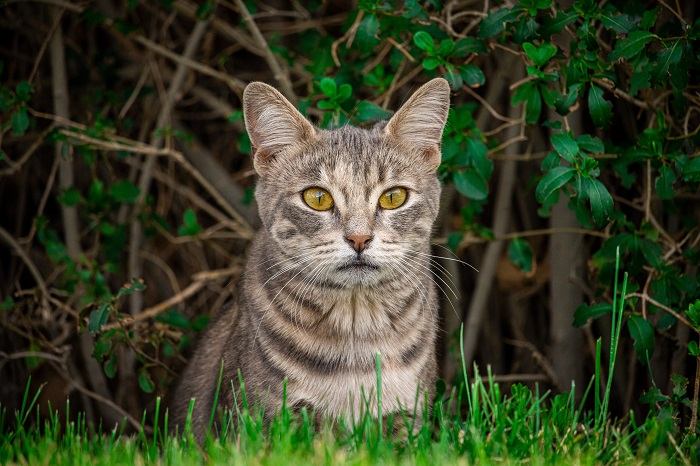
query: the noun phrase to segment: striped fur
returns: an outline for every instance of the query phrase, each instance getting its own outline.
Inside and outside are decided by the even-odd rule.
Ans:
[[[314,129],[277,91],[259,82],[250,85],[245,94],[246,125],[256,148],[256,168],[261,176],[255,192],[263,227],[253,242],[237,304],[223,309],[206,332],[184,374],[174,400],[175,419],[183,420],[189,398],[198,398],[193,420],[195,432],[201,437],[209,417],[219,368],[223,365],[224,381],[222,402],[231,407],[237,394],[231,391],[229,380],[236,382],[239,369],[245,381],[248,402],[261,403],[268,415],[281,407],[283,380],[287,381],[288,402],[292,406],[313,407],[320,416],[353,418],[363,410],[362,394],[375,401],[375,354],[380,353],[384,413],[413,408],[418,394],[432,391],[436,375],[435,340],[437,325],[437,298],[429,268],[430,232],[438,210],[440,187],[435,171],[440,139],[449,104],[449,88],[444,80],[433,80],[418,90],[389,123],[367,130],[347,126],[333,131]],[[317,212],[305,205],[299,193],[311,186],[320,186],[332,194],[336,206],[331,211]],[[409,189],[407,202],[396,210],[377,209],[378,198],[386,189],[399,186]],[[343,238],[354,233],[374,236],[362,256],[369,265],[361,269],[348,267],[358,255]]]

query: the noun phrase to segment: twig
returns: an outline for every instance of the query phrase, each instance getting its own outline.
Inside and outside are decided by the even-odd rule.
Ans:
[[[231,203],[228,198],[229,194],[225,189],[222,196],[217,187],[213,186],[209,179],[191,165],[181,152],[170,148],[160,149],[156,147],[125,138],[114,136],[114,138],[123,142],[117,142],[95,138],[68,130],[60,130],[60,133],[79,141],[104,150],[117,151],[123,151],[153,156],[167,156],[172,158],[209,192],[217,202],[238,224],[234,230],[241,233],[242,237],[252,237],[252,230],[246,219],[248,214],[254,219],[254,213],[248,212],[244,215],[235,210],[235,203]]]
[[[225,73],[216,70],[204,64],[198,62],[194,60],[186,54],[181,55],[177,54],[143,36],[135,36],[135,40],[149,49],[178,63],[178,69],[182,65],[219,80],[225,83],[235,92],[242,94],[245,87],[246,83],[237,78],[231,76]]]
[[[41,293],[42,306],[46,309],[49,309],[48,299],[49,293],[45,281],[35,265],[28,255],[11,234],[1,227],[0,228],[0,236],[16,253],[27,267],[37,284]]]
[[[677,312],[665,305],[657,301],[646,294],[634,292],[632,293],[628,293],[624,298],[635,297],[648,301],[651,304],[661,309],[675,317],[678,320],[693,330],[697,333],[700,333],[687,319]]]
[[[364,10],[360,10],[355,19],[353,23],[347,31],[339,38],[334,41],[331,46],[331,54],[334,62],[336,66],[340,66],[340,61],[338,55],[338,48],[340,44],[346,41],[355,34],[364,16]]]
[[[507,117],[502,115],[498,112],[485,100],[477,93],[472,90],[469,86],[463,86],[462,89],[466,91],[470,95],[481,103],[495,119],[506,122],[510,123],[519,121],[518,119]]]
[[[172,307],[182,302],[196,293],[207,284],[207,282],[213,280],[232,275],[240,271],[240,267],[233,267],[229,268],[202,272],[194,275],[193,282],[180,292],[170,298],[135,315],[128,316],[119,321],[105,325],[99,331],[106,331],[114,329],[127,327],[139,322],[153,318]]]
[[[52,74],[52,85],[54,113],[60,118],[69,119],[69,96],[62,29],[60,19],[50,43],[50,54]],[[79,345],[82,359],[86,367],[87,376],[91,386],[100,397],[107,399],[111,397],[101,366],[92,358],[92,340],[89,334],[82,332],[79,337]],[[61,208],[66,244],[69,256],[76,262],[82,254],[77,208],[63,204]],[[55,157],[59,159],[59,187],[64,191],[72,188],[74,184],[73,161],[71,151],[67,155],[63,154],[63,143],[57,142],[55,148]],[[107,421],[113,420],[113,413],[101,407],[100,411]],[[62,16],[59,10],[53,9],[54,18]]]
[[[130,423],[137,430],[143,429],[148,431],[151,429],[143,425],[136,419],[109,398],[102,395],[85,387],[77,381],[74,377],[70,377],[62,371],[56,371],[73,388],[104,405],[108,406],[113,410],[118,413]],[[109,424],[116,425],[119,421],[113,416],[109,416],[114,420],[107,421]]]
[[[224,168],[210,152],[197,140],[197,139],[193,138],[189,141],[182,144],[182,149],[187,159],[191,162],[194,167],[213,187],[226,201],[235,212],[240,215],[236,217],[242,225],[247,237],[252,237],[252,230],[250,225],[256,226],[259,221],[255,210],[252,205],[248,205],[244,204],[243,199],[245,194],[243,189],[232,179]],[[180,127],[184,130],[187,128]]]
[[[282,92],[294,105],[298,100],[289,77],[288,71],[282,68],[272,52],[266,40],[260,31],[250,13],[242,0],[234,0],[238,8],[239,12],[242,16],[255,41],[263,51],[265,59],[273,73],[274,77],[279,84]]]
[[[42,44],[38,53],[35,59],[33,67],[31,72],[28,78],[28,82],[32,83],[37,72],[45,52],[55,32],[61,21],[63,14],[63,10],[61,10],[56,16],[46,37]]]
[[[21,169],[24,164],[36,151],[44,142],[47,135],[54,129],[53,124],[47,128],[36,138],[32,144],[17,161],[13,161],[6,159],[7,163],[10,165],[7,169],[0,170],[0,177],[5,176],[12,175]]]
[[[487,308],[487,304],[503,245],[503,241],[493,241],[488,244],[483,259],[468,312],[464,335],[464,357],[467,367],[471,366],[476,350],[479,335]],[[512,193],[515,183],[515,178],[517,162],[512,161],[505,161],[501,167],[494,209],[493,231],[496,236],[504,234],[510,220],[511,210]],[[508,66],[513,60],[505,60],[502,66]],[[518,146],[509,146],[510,151],[516,150]],[[511,107],[511,112],[514,116],[517,109]],[[514,127],[509,132],[514,133],[518,129]],[[516,120],[512,117],[507,117],[511,120]]]
[[[187,71],[187,60],[191,61],[208,27],[209,20],[201,20],[196,23],[186,43],[182,57],[183,61],[179,61],[171,82],[163,101],[157,120],[156,126],[157,130],[161,130],[167,126],[170,120],[176,99],[184,82]],[[128,279],[140,279],[143,274],[143,266],[140,254],[143,238],[143,232],[141,223],[137,217],[131,223],[127,257]],[[139,194],[134,207],[135,212],[140,211],[143,206],[152,181],[156,157],[146,157],[138,182]],[[129,310],[131,315],[135,317],[143,308],[143,295],[139,293],[134,293],[129,296]],[[133,372],[134,359],[132,350],[125,350],[120,365],[120,371],[127,373]],[[152,136],[151,145],[155,147],[161,147],[164,138],[156,131]]]
[[[645,102],[635,98],[620,89],[615,87],[614,83],[613,83],[608,80],[597,78],[593,78],[592,81],[604,88],[610,91],[617,97],[621,98],[626,101],[642,109],[646,110],[650,109],[649,105]]]
[[[211,26],[213,30],[242,47],[253,54],[263,57],[264,53],[250,37],[239,29],[225,21],[215,17],[211,19]],[[174,8],[179,12],[187,16],[192,19],[197,19],[197,4],[186,0],[177,0],[174,4]]]
[[[6,0],[3,2],[3,6],[8,5],[14,3],[23,3],[31,1],[31,2],[42,3],[50,5],[76,13],[82,13],[86,7],[82,5],[77,5],[73,3],[63,0]]]
[[[550,381],[556,385],[558,381],[556,374],[551,364],[545,356],[537,348],[537,347],[528,341],[517,340],[513,339],[505,339],[504,342],[510,345],[528,350],[537,364],[547,375]],[[565,390],[567,387],[558,387]]]
[[[700,357],[696,357],[696,370],[693,393],[692,405],[692,409],[691,420],[689,428],[691,435],[695,435],[696,433],[698,414],[698,399],[700,396]]]
[[[388,41],[388,42],[397,49],[401,53],[410,61],[414,63],[416,62],[416,59],[406,50],[404,46],[400,44],[394,39],[390,37],[389,36]]]

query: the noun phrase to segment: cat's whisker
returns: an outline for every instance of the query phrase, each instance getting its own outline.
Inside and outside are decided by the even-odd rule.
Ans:
[[[440,270],[455,288],[459,288],[458,287],[454,280],[454,277],[450,271],[437,260],[432,258],[428,257],[429,262]],[[412,250],[408,251],[412,253],[416,253],[419,251]]]
[[[448,248],[444,246],[439,244],[433,243],[432,245],[443,248],[444,249],[449,252],[455,256],[455,258],[453,258],[437,255],[427,254],[432,257],[439,258],[447,260],[449,260],[457,262],[467,266],[472,269],[478,273],[479,271],[476,267],[458,258],[455,253]],[[421,254],[425,254],[427,253],[423,253]]]
[[[324,268],[326,262],[320,262],[307,274],[307,277],[311,277],[308,281],[304,278],[292,288],[285,299],[282,306],[285,307],[289,296],[292,296],[292,319],[299,327],[297,320],[301,314],[300,309],[302,307],[304,300],[304,292],[309,286],[313,285],[313,278],[316,273]]]
[[[417,272],[421,274],[432,281],[442,293],[445,297],[451,308],[456,317],[459,318],[459,317],[452,301],[449,296],[445,290],[440,284],[435,281],[432,274],[429,269],[427,273],[423,270],[417,265],[409,260],[403,264],[415,273]],[[445,282],[445,284],[455,296],[455,299],[458,299],[456,294]],[[424,266],[421,267],[425,268]]]
[[[271,276],[263,283],[261,287],[263,287],[269,283],[270,281],[286,272],[290,271],[296,267],[294,266],[310,263],[313,261],[313,257],[306,257],[308,258],[301,259],[299,264],[296,263],[291,265],[284,266],[277,272]]]
[[[292,261],[304,258],[307,258],[316,255],[316,251],[306,251],[302,253],[294,256],[288,257],[272,264],[272,265],[268,266],[267,269],[268,270],[276,266]]]
[[[456,299],[458,299],[458,295],[450,285],[437,274],[433,274],[429,267],[415,259],[404,255],[404,259],[426,269],[430,274],[442,282],[446,286]]]
[[[259,330],[262,323],[267,314],[270,310],[279,295],[290,282],[292,281],[307,268],[314,264],[310,260],[309,263],[303,267],[291,278],[285,283],[270,301],[270,303],[267,308],[263,312],[257,327],[254,335],[253,342],[257,341]]]

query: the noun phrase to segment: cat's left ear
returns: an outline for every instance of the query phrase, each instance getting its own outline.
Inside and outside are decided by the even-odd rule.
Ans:
[[[269,163],[276,155],[303,145],[314,139],[316,135],[316,131],[311,123],[280,93],[272,87],[261,82],[252,82],[246,86],[243,95],[243,105],[245,125],[254,150],[254,166],[259,175],[264,175]]]
[[[416,148],[423,152],[432,169],[439,166],[441,157],[440,146],[443,130],[447,119],[450,102],[450,88],[448,82],[442,78],[435,78],[419,88],[389,121],[384,130],[386,134],[408,147]]]

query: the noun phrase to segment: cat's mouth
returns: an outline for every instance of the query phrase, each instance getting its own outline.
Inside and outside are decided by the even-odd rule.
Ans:
[[[380,268],[376,265],[371,263],[364,259],[360,258],[356,258],[339,267],[338,266],[338,270],[345,271],[352,270],[361,271],[365,271],[376,270]]]

